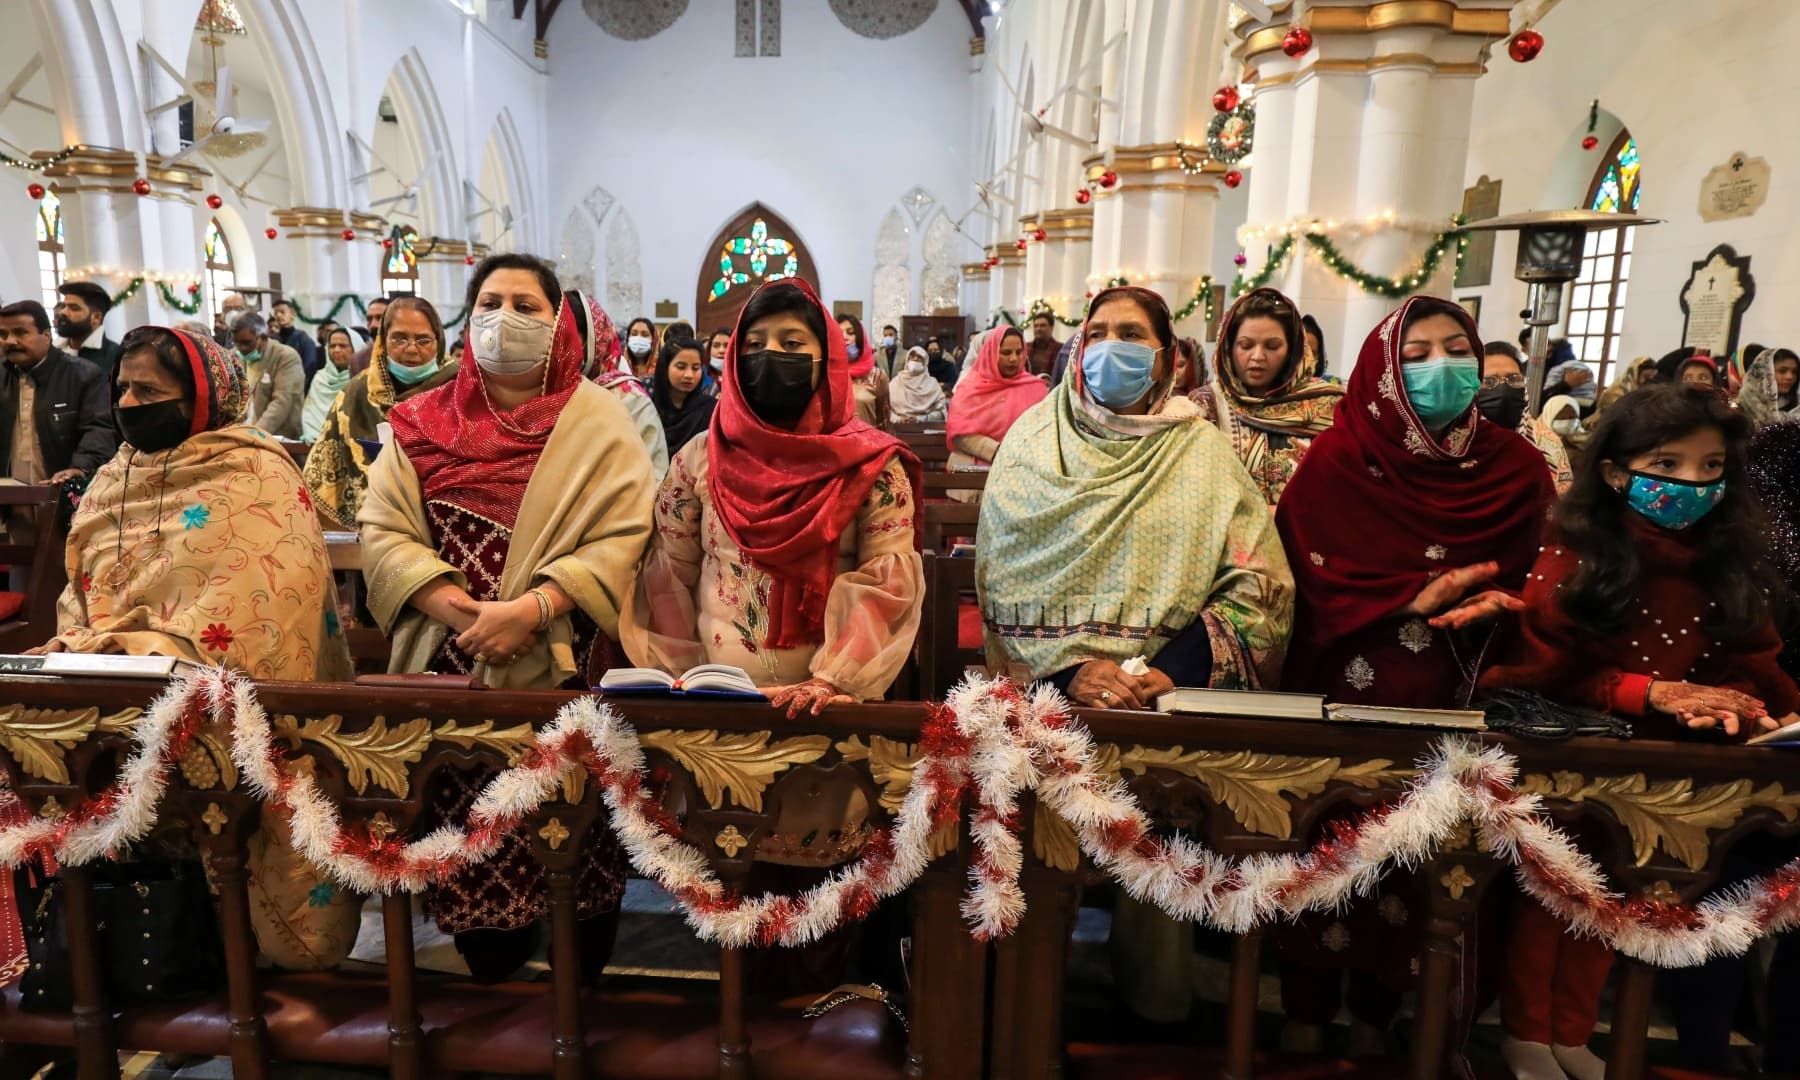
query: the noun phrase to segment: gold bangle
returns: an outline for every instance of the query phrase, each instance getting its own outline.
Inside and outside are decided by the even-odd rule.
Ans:
[[[553,605],[547,593],[541,586],[530,590],[530,594],[537,600],[539,608],[539,618],[537,628],[539,632],[548,630],[552,622],[554,615]]]

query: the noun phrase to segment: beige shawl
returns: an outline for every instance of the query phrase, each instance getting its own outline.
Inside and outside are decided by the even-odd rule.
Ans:
[[[558,584],[608,637],[618,638],[620,609],[631,588],[650,535],[654,491],[649,457],[622,402],[614,395],[591,383],[580,386],[557,421],[523,497],[502,577],[501,599],[514,600],[545,580]],[[390,672],[421,672],[443,642],[449,630],[407,603],[426,584],[445,575],[466,589],[465,577],[441,558],[433,545],[418,478],[408,457],[394,444],[380,453],[369,473],[369,488],[359,513],[370,611],[392,641]],[[563,616],[513,665],[476,665],[475,677],[494,688],[551,688],[578,674],[569,617]]]

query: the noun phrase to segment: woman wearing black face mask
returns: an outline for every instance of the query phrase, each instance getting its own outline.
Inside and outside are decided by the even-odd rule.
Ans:
[[[237,671],[257,680],[348,681],[352,674],[323,535],[296,465],[278,443],[243,423],[248,392],[242,360],[204,336],[147,325],[125,335],[113,377],[115,414],[126,444],[96,472],[73,519],[69,540],[69,585],[59,605],[57,636],[34,651],[174,657]],[[260,949],[281,967],[330,968],[347,956],[356,938],[360,906],[346,890],[326,890],[326,903],[312,908],[306,898],[325,878],[292,849],[285,822],[271,816],[250,843],[251,921]]]
[[[1477,397],[1477,407],[1483,419],[1516,431],[1541,451],[1551,472],[1557,495],[1566,492],[1572,482],[1572,472],[1565,443],[1551,426],[1538,417],[1526,417],[1525,378],[1517,350],[1507,342],[1488,342],[1485,347],[1483,377]]]
[[[657,500],[655,537],[622,619],[622,643],[634,663],[678,674],[703,662],[742,667],[789,715],[833,703],[882,697],[900,671],[917,630],[923,593],[922,566],[918,552],[920,465],[903,444],[855,417],[856,405],[844,335],[810,288],[801,281],[783,280],[760,288],[744,309],[725,362],[722,390],[707,433],[696,437],[676,456]]]

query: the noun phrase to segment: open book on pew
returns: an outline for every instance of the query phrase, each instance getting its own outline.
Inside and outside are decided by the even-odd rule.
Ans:
[[[1327,704],[1324,696],[1290,692],[1216,690],[1199,688],[1179,688],[1158,696],[1155,705],[1160,712],[1249,719],[1316,720],[1458,730],[1486,730],[1484,715],[1480,710],[1449,710],[1415,709],[1359,704]]]
[[[744,700],[766,700],[744,669],[728,665],[706,664],[688,670],[678,677],[673,677],[660,670],[644,668],[617,668],[606,671],[597,688],[604,693],[614,695],[662,695],[704,697]]]
[[[1756,735],[1746,741],[1746,745],[1763,745],[1793,747],[1800,747],[1800,724],[1793,724]]]
[[[91,654],[59,652],[46,655],[0,655],[0,675],[29,675],[127,678],[167,680],[179,674],[203,670],[203,666],[182,658],[149,655]]]

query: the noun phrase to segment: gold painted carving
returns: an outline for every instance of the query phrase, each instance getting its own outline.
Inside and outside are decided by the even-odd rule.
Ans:
[[[738,854],[749,842],[735,826],[729,824],[716,834],[714,842],[717,847],[726,853],[728,857],[735,858]]]
[[[1449,871],[1440,876],[1440,882],[1447,890],[1453,900],[1461,900],[1466,890],[1475,884],[1475,879],[1470,875],[1465,866],[1459,863],[1451,867]]]
[[[1548,777],[1541,774],[1528,775],[1518,784],[1518,791],[1572,803],[1592,801],[1607,807],[1627,829],[1633,841],[1636,866],[1647,865],[1658,846],[1691,870],[1701,870],[1708,860],[1711,830],[1729,828],[1748,808],[1774,809],[1790,822],[1800,815],[1800,792],[1786,793],[1780,784],[1772,782],[1758,790],[1748,778],[1696,789],[1690,779],[1663,780],[1651,785],[1643,774],[1588,779],[1577,773],[1559,771]]]
[[[451,743],[467,751],[485,747],[503,754],[509,765],[516,764],[535,741],[535,732],[529,724],[518,724],[508,728],[496,728],[492,721],[484,720],[468,725],[460,725],[448,719],[432,731],[432,740]]]
[[[377,715],[364,730],[350,733],[342,732],[343,716],[332,714],[299,722],[292,716],[281,716],[274,724],[274,735],[286,739],[297,749],[301,740],[318,743],[328,749],[345,767],[348,780],[357,794],[363,794],[372,783],[397,796],[405,796],[409,786],[406,766],[418,762],[431,739],[430,723],[422,718],[406,721],[390,729],[385,718]]]
[[[1160,750],[1136,746],[1119,755],[1120,768],[1139,775],[1153,768],[1170,770],[1203,782],[1214,800],[1229,808],[1237,822],[1249,831],[1286,839],[1292,837],[1291,803],[1284,792],[1305,798],[1318,793],[1333,781],[1371,789],[1395,785],[1413,771],[1394,768],[1391,761],[1376,759],[1346,767],[1339,758],[1309,758],[1242,751],[1183,751],[1180,745]]]
[[[102,717],[97,708],[75,709],[42,709],[11,705],[0,708],[0,743],[28,775],[59,784],[69,784],[70,778],[61,754],[83,742],[96,730],[111,732],[128,730],[131,723],[141,716],[141,709],[131,708]]]
[[[538,831],[538,836],[544,840],[553,852],[559,850],[571,835],[569,830],[561,823],[559,818],[553,817]]]
[[[714,730],[681,731],[661,730],[640,736],[643,747],[665,752],[691,773],[711,808],[720,809],[729,793],[735,803],[755,812],[763,809],[763,794],[775,776],[793,766],[817,761],[831,746],[829,737],[821,735],[800,736],[771,742],[771,731],[723,734]]]
[[[228,823],[229,818],[217,802],[210,802],[201,816],[201,820],[208,828],[211,835],[216,836],[221,834],[223,826]]]
[[[1077,836],[1068,822],[1040,801],[1035,808],[1033,824],[1033,853],[1042,864],[1053,869],[1072,872],[1079,868],[1081,855]]]
[[[835,748],[846,762],[867,761],[871,776],[882,788],[878,804],[889,813],[897,811],[904,801],[919,755],[911,744],[873,735],[866,746],[859,735],[836,743]]]
[[[65,811],[57,798],[53,795],[45,798],[40,805],[39,816],[48,819],[54,819],[62,817]]]
[[[378,841],[385,841],[397,832],[397,827],[385,812],[378,812],[370,818],[366,825],[366,831],[372,838]]]

